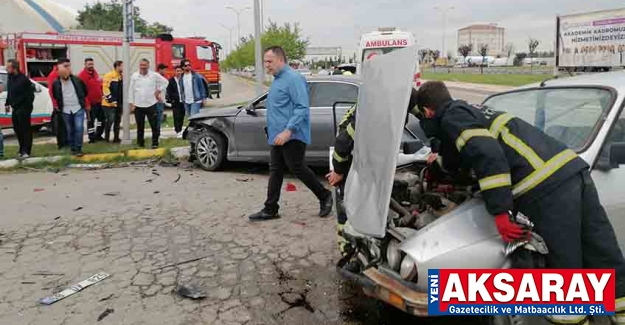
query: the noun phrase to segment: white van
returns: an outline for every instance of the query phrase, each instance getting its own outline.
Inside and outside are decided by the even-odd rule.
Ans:
[[[31,82],[36,85],[35,92],[35,100],[33,105],[34,107],[31,117],[31,125],[33,129],[37,130],[51,122],[51,118],[53,107],[51,99],[47,88],[36,82],[31,79]],[[4,109],[7,96],[7,89],[6,89],[8,78],[8,74],[5,67],[0,67],[0,82],[2,85],[3,90],[0,94],[0,128],[12,128],[12,123],[11,112],[7,114]]]
[[[392,27],[390,28],[380,28],[376,31],[370,33],[364,34],[361,36],[357,59],[357,74],[362,74],[362,62],[371,59],[377,55],[382,55],[387,54],[395,50],[415,45],[415,40],[414,35],[410,32],[403,32]],[[421,76],[420,67],[417,62],[417,67],[414,76],[415,87],[419,87],[421,84]]]

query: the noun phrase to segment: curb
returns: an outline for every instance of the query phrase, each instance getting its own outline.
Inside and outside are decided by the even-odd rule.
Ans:
[[[79,158],[73,158],[77,161],[87,163],[100,162],[109,161],[116,158],[125,157],[140,159],[146,159],[165,156],[169,151],[176,159],[187,159],[190,155],[190,147],[176,147],[168,150],[164,148],[154,149],[150,149],[128,150],[127,152],[98,154],[87,154]],[[26,166],[44,162],[54,163],[69,157],[67,156],[52,156],[50,157],[39,157],[29,158],[21,161],[17,159],[12,159],[0,161],[0,169],[8,169],[17,167],[21,165]]]

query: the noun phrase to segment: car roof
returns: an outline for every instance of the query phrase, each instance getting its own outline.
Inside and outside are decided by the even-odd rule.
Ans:
[[[338,75],[334,75],[332,76],[315,76],[307,77],[307,81],[312,82],[333,82],[331,81],[340,82],[353,83],[358,85],[362,85],[363,83],[362,78],[359,76],[355,75],[349,76]]]
[[[625,70],[617,70],[617,71],[598,73],[586,74],[573,77],[566,77],[555,79],[548,79],[546,76],[543,87],[574,86],[600,86],[613,88],[620,92],[625,92]],[[541,87],[541,83],[535,83],[521,87],[520,89]]]

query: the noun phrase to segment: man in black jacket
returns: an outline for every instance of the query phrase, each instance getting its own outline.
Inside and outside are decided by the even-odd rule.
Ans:
[[[58,64],[59,72],[59,78],[55,80],[52,86],[52,90],[53,96],[52,100],[54,109],[62,112],[71,149],[72,154],[79,157],[83,156],[82,150],[84,131],[84,120],[87,112],[90,108],[87,87],[80,78],[71,74],[71,65],[69,59],[64,58],[59,60]]]
[[[9,60],[7,67],[7,71],[9,76],[8,81],[8,93],[5,105],[5,110],[8,115],[12,110],[12,122],[14,130],[18,138],[19,146],[18,158],[25,159],[31,155],[32,145],[31,120],[31,114],[33,110],[33,104],[35,97],[35,86],[26,75],[20,72],[20,66],[18,61],[14,60]]]
[[[174,125],[175,131],[180,139],[182,136],[182,129],[184,121],[185,113],[185,109],[184,104],[181,100],[180,85],[183,70],[181,66],[175,66],[175,76],[169,79],[169,83],[167,87],[166,94],[166,100],[171,106],[173,111]]]
[[[559,269],[616,269],[616,296],[621,298],[616,301],[617,318],[622,319],[625,309],[625,262],[613,229],[601,204],[587,164],[573,151],[528,123],[509,114],[472,106],[463,101],[452,99],[444,83],[429,81],[420,88],[418,98],[418,107],[427,120],[426,134],[440,141],[440,154],[443,159],[443,167],[451,173],[472,171],[477,178],[488,212],[495,217],[495,224],[504,241],[508,242],[524,238],[528,233],[513,221],[514,211],[520,211],[532,220],[535,225],[534,230],[544,238],[549,250],[546,260],[547,267]],[[587,324],[586,316],[571,317],[551,316],[550,321],[557,324]]]

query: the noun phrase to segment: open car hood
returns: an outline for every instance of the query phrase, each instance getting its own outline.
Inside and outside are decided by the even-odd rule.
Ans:
[[[373,59],[363,63],[364,74],[363,79],[364,83],[359,93],[352,167],[347,180],[345,203],[348,218],[354,229],[360,233],[376,237],[384,237],[386,229],[389,206],[398,153],[410,95],[413,84],[413,76],[417,63],[416,47],[408,47]]]

